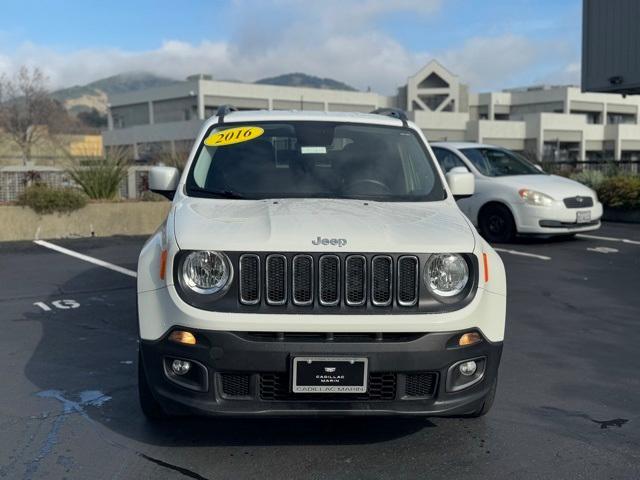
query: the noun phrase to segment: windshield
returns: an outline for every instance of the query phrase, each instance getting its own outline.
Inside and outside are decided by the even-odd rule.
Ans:
[[[478,170],[481,174],[492,177],[518,175],[544,174],[531,163],[522,157],[512,152],[506,150],[490,148],[465,148],[460,150],[471,162]]]
[[[325,122],[258,122],[245,125],[231,124],[211,129],[200,148],[187,180],[187,194],[194,196],[259,199],[264,198],[354,198],[381,201],[432,201],[445,199],[445,192],[435,167],[419,137],[408,128]]]

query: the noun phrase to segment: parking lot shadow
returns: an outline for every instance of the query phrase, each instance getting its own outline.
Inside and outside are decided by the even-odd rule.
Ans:
[[[206,418],[182,417],[155,425],[145,420],[138,405],[137,386],[137,333],[135,280],[113,277],[118,284],[111,289],[104,290],[104,275],[116,275],[101,268],[93,268],[71,278],[44,302],[50,304],[61,299],[73,299],[79,306],[74,308],[33,311],[24,315],[22,321],[41,323],[41,336],[25,368],[25,375],[39,390],[39,396],[52,398],[50,413],[81,413],[88,422],[95,422],[115,433],[142,443],[162,446],[277,445],[370,444],[406,436],[436,425],[424,418],[366,417],[334,418],[327,417],[303,418]],[[91,288],[98,283],[101,289]]]
[[[559,244],[577,242],[581,241],[581,239],[575,237],[575,235],[556,235],[552,236],[536,235],[518,235],[510,243],[496,244],[494,246],[505,245],[536,245]]]

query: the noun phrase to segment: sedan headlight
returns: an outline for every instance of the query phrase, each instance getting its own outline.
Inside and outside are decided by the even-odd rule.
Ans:
[[[213,294],[221,291],[229,283],[231,276],[231,267],[226,255],[215,251],[195,251],[188,254],[182,265],[182,277],[184,285],[195,292],[201,294]]]
[[[526,203],[533,205],[538,206],[551,206],[554,200],[553,198],[543,193],[528,189],[522,189],[518,191],[520,196]]]
[[[428,289],[437,296],[446,297],[452,297],[462,292],[467,285],[469,278],[469,269],[466,261],[461,255],[453,253],[448,253],[444,254],[435,254],[430,256],[423,274],[423,280]]]

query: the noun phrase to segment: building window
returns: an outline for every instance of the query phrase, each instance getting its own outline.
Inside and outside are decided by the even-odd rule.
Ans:
[[[582,115],[586,117],[586,122],[589,124],[600,124],[601,122],[601,113],[599,112],[585,111],[571,110],[570,114],[578,115]]]
[[[636,124],[636,115],[632,114],[622,113],[617,113],[607,112],[607,123],[612,124]]]
[[[576,142],[546,141],[548,142],[544,142],[543,161],[552,162],[575,162],[579,160],[580,152],[580,144]]]
[[[149,109],[147,103],[142,103],[140,104],[112,107],[111,112],[114,124],[114,128],[125,128],[136,125],[149,124]]]

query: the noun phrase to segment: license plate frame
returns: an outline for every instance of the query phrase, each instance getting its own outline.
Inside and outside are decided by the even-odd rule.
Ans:
[[[576,223],[580,224],[583,223],[587,223],[591,222],[591,211],[587,210],[583,210],[585,211],[577,211],[576,214]]]
[[[359,394],[366,393],[368,388],[368,357],[338,357],[306,356],[293,356],[292,361],[292,393],[332,394]],[[318,374],[324,378],[317,378]]]

